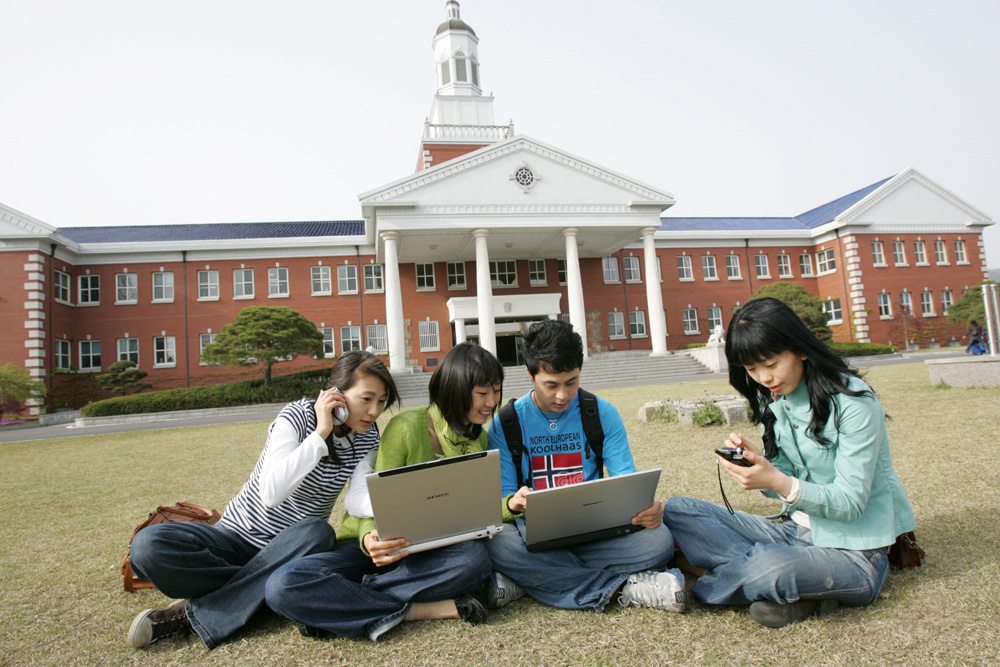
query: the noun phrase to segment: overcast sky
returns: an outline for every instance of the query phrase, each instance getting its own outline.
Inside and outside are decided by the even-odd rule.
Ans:
[[[464,0],[461,15],[478,33],[483,92],[495,94],[496,122],[514,121],[516,131],[676,195],[668,216],[792,216],[912,167],[994,219],[1000,216],[1000,0]],[[435,88],[432,37],[445,16],[445,0],[87,0],[6,0],[0,4],[0,202],[55,226],[359,219],[358,195],[411,174]],[[1000,229],[985,231],[990,267],[1000,267]]]

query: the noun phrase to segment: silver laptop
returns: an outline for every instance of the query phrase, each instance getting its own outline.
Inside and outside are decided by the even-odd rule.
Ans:
[[[380,540],[404,538],[411,543],[405,550],[414,553],[469,540],[490,537],[503,530],[499,454],[496,450],[488,450],[369,474],[365,477]]]
[[[630,524],[632,517],[652,504],[662,468],[654,469],[531,492],[527,494],[526,530],[525,541],[528,551],[540,551],[633,533],[644,527]]]

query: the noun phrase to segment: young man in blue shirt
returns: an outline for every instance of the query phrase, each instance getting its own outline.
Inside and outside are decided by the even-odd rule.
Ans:
[[[525,593],[538,600],[561,609],[602,609],[615,598],[623,606],[653,607],[669,611],[685,611],[686,601],[683,578],[679,570],[663,571],[674,552],[674,542],[668,528],[662,524],[662,503],[657,500],[631,520],[647,529],[624,535],[546,551],[529,552],[524,542],[525,516],[530,500],[527,492],[592,480],[601,476],[601,464],[586,439],[579,393],[579,378],[583,360],[582,340],[567,321],[548,320],[533,324],[523,337],[522,354],[534,388],[513,403],[525,451],[519,462],[514,461],[498,414],[489,430],[489,448],[500,451],[506,529],[487,542],[495,572],[488,583],[488,603],[497,608]],[[604,435],[601,456],[610,476],[636,472],[622,419],[612,404],[597,398],[597,408]],[[519,487],[515,465],[520,465],[524,485]]]

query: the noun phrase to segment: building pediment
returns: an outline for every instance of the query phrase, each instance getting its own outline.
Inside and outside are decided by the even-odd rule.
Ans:
[[[0,204],[0,238],[46,238],[55,234],[57,229],[41,221],[2,204]]]
[[[912,168],[904,171],[840,215],[835,222],[846,224],[870,226],[874,230],[880,229],[899,232],[916,231],[926,228],[985,226],[993,224],[988,216]]]
[[[378,234],[390,231],[400,233],[400,261],[455,261],[474,257],[473,229],[489,229],[489,257],[499,259],[554,257],[564,256],[563,228],[577,228],[581,256],[603,256],[639,239],[638,229],[660,226],[660,213],[674,204],[674,196],[522,135],[483,148],[359,196],[374,244]]]

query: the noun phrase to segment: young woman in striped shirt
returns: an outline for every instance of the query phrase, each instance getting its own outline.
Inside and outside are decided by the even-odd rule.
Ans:
[[[335,364],[328,387],[315,400],[303,399],[286,405],[271,425],[265,446],[247,482],[229,503],[220,522],[213,526],[197,523],[162,523],[140,531],[131,542],[131,565],[136,575],[151,580],[162,593],[179,600],[164,608],[145,610],[133,620],[127,638],[130,645],[140,649],[162,638],[194,630],[210,649],[244,626],[264,602],[264,589],[268,576],[281,565],[309,554],[333,550],[336,546],[335,533],[328,520],[337,497],[359,461],[379,445],[379,433],[375,422],[384,409],[398,402],[398,393],[389,371],[375,354],[355,350],[342,356]],[[347,408],[347,419],[341,422],[333,415],[336,408]]]

